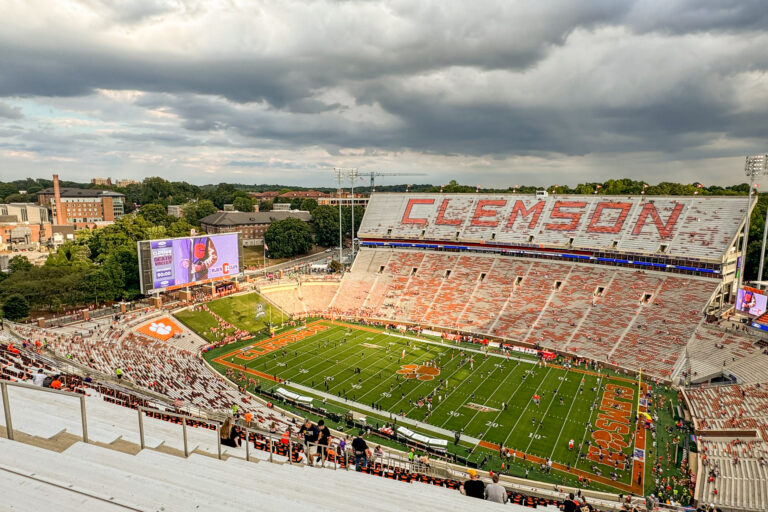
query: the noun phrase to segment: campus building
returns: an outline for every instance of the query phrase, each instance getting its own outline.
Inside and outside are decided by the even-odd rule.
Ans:
[[[124,214],[125,195],[107,190],[58,187],[58,177],[54,175],[54,186],[38,192],[38,204],[49,208],[53,214],[53,223],[59,225],[73,224],[78,227],[87,225],[113,221]],[[57,204],[57,196],[61,198]]]
[[[31,203],[11,203],[9,204],[0,204],[0,245],[5,247],[19,245],[23,246],[38,245],[45,242],[50,238],[52,233],[48,210],[44,207]]]
[[[310,212],[298,210],[289,211],[253,212],[254,213],[242,212],[221,211],[205,217],[200,220],[202,230],[209,234],[237,232],[242,232],[243,245],[259,245],[263,243],[264,233],[272,222],[292,218],[297,218],[307,223],[311,221]]]

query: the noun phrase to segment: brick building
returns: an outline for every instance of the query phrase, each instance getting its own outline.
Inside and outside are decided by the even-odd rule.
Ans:
[[[4,246],[15,245],[37,245],[47,242],[52,236],[52,227],[47,208],[31,203],[11,203],[9,204],[0,204],[0,245]]]
[[[61,218],[58,218],[54,188],[48,188],[38,192],[38,204],[47,207],[52,211],[54,224],[62,225],[66,224],[83,225],[104,222],[111,222],[124,214],[125,195],[107,190],[74,188],[62,187],[60,191],[61,203]]]
[[[209,234],[236,232],[242,232],[243,245],[259,245],[263,243],[264,233],[272,222],[292,218],[297,218],[305,222],[311,222],[311,215],[308,211],[292,210],[290,211],[255,212],[225,212],[221,211],[205,217],[200,220],[202,230]]]

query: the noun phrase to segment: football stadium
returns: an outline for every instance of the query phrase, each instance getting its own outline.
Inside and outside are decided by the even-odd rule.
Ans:
[[[269,272],[244,272],[238,233],[138,242],[141,285],[150,298],[20,323],[5,321],[2,332],[2,466],[10,510],[21,509],[28,498],[55,506],[60,497],[76,491],[79,510],[184,510],[260,504],[267,509],[292,506],[328,510],[358,509],[361,501],[372,510],[485,509],[494,505],[466,498],[477,479],[502,486],[512,508],[557,510],[579,500],[596,510],[692,510],[701,505],[734,512],[768,510],[768,344],[760,333],[768,329],[765,291],[740,282],[745,225],[756,200],[742,196],[656,196],[550,195],[543,191],[535,194],[374,193],[370,197],[349,262],[341,273],[304,273],[305,263]]]

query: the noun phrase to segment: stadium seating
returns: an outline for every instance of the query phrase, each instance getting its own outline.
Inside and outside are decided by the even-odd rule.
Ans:
[[[123,370],[125,379],[144,389],[164,396],[181,407],[190,407],[223,412],[230,411],[233,404],[237,404],[241,411],[253,413],[260,422],[273,421],[287,423],[287,419],[240,393],[224,382],[223,378],[212,373],[194,353],[173,346],[135,333],[131,327],[145,323],[150,316],[138,314],[129,316],[124,322],[110,323],[113,329],[88,331],[68,332],[62,329],[41,329],[27,325],[14,327],[14,331],[31,343],[38,341],[48,343],[48,348],[63,356],[68,355],[73,362],[107,375],[113,375],[117,367]]]
[[[764,441],[768,442],[768,381],[763,383],[687,388],[686,394],[691,405],[695,416],[699,421],[699,427],[700,431],[713,430],[734,430],[755,429]]]
[[[57,510],[109,510],[113,507],[160,510],[219,509],[224,506],[250,509],[255,501],[262,509],[271,510],[287,506],[318,510],[358,510],[362,503],[370,510],[423,510],[425,504],[445,509],[482,510],[499,506],[464,497],[456,491],[457,483],[454,479],[437,479],[380,465],[364,474],[353,471],[312,469],[300,464],[287,465],[287,457],[273,454],[274,464],[267,463],[269,453],[251,448],[251,462],[245,462],[245,448],[222,447],[223,462],[217,459],[216,429],[191,426],[187,428],[189,458],[180,457],[184,449],[181,425],[149,416],[144,416],[145,450],[139,450],[139,430],[135,412],[100,399],[99,394],[92,390],[85,396],[89,438],[91,445],[76,440],[81,433],[79,404],[70,397],[11,387],[8,392],[16,436],[26,434],[33,437],[19,443],[0,437],[0,469],[5,471],[0,483],[4,506],[14,510],[27,510],[30,503],[55,505]],[[513,492],[511,510],[525,511],[524,506],[557,509],[557,502],[547,498],[537,498]],[[542,491],[562,500],[562,493]],[[55,451],[40,447],[55,445]],[[0,427],[5,419],[0,414]]]
[[[724,377],[735,377],[739,382],[746,383],[762,382],[768,380],[768,354],[758,346],[755,339],[744,334],[739,326],[734,324],[729,327],[717,326],[703,326],[698,329],[688,344],[687,350],[688,372],[688,380],[695,383],[705,382],[710,379]]]
[[[702,464],[697,495],[701,501],[743,510],[766,510],[768,506],[768,488],[765,484],[768,479],[768,381],[763,383],[694,387],[685,389],[684,393],[691,407],[699,439],[699,456]],[[754,438],[749,432],[754,432],[758,435]],[[710,437],[716,432],[719,437]]]
[[[665,273],[495,255],[362,248],[359,256],[364,263],[356,266],[344,278],[331,308],[335,314],[403,321],[500,337],[572,353],[633,369],[641,368],[654,375],[668,378],[680,361],[686,345],[705,321],[702,312],[718,285],[716,280]]]
[[[622,196],[552,196],[541,198],[529,195],[443,194],[395,194],[380,193],[372,195],[358,234],[361,239],[389,239],[499,243],[522,245],[538,245],[665,255],[716,261],[720,259],[734,238],[744,218],[745,206],[743,198],[718,196],[668,197]],[[516,216],[513,226],[506,226],[514,211]],[[571,222],[575,226],[571,229],[562,229]]]
[[[701,503],[711,503],[729,510],[752,511],[763,511],[768,509],[768,488],[765,484],[768,479],[768,467],[764,461],[767,454],[764,443],[743,442],[734,440],[720,441],[710,439],[701,442],[700,446],[706,455],[706,463],[702,469],[697,497]]]
[[[258,288],[261,293],[290,315],[299,314],[305,314],[315,311],[325,311],[328,307],[338,290],[338,282],[328,281],[306,281],[297,280],[276,285],[266,285]]]

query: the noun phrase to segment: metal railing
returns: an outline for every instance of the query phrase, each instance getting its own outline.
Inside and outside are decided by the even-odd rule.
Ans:
[[[163,416],[167,416],[181,419],[183,438],[184,454],[185,458],[189,456],[187,428],[187,420],[205,423],[206,420],[199,417],[195,417],[142,406],[137,406],[139,430],[140,444],[141,450],[145,449],[145,438],[144,413],[152,414],[156,413]],[[221,424],[216,421],[209,421],[216,425],[216,429],[218,446],[218,458],[221,459],[221,447],[220,432]]]
[[[80,400],[80,406],[83,442],[88,443],[88,436],[85,399],[84,395],[76,393],[41,387],[31,384],[19,382],[3,381],[0,381],[0,391],[2,394],[7,436],[9,440],[14,440],[14,432],[10,405],[8,393],[8,386],[28,389],[76,398]]]

